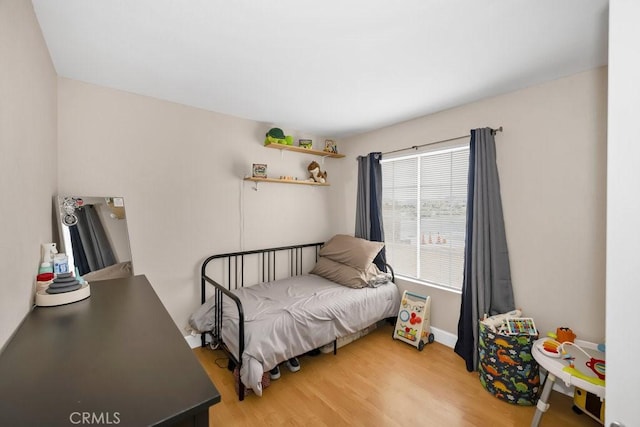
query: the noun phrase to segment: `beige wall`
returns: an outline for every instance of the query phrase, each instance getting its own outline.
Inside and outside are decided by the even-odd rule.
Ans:
[[[355,217],[356,156],[373,150],[386,151],[468,133],[470,128],[502,125],[506,130],[497,136],[498,158],[516,304],[533,316],[542,332],[566,325],[572,327],[583,340],[602,341],[604,337],[604,247],[606,127],[606,68],[602,68],[421,118],[339,142],[339,148],[348,158],[325,160],[333,186],[326,188],[262,183],[257,192],[239,177],[249,173],[251,163],[267,163],[270,174],[304,176],[304,168],[314,157],[265,149],[261,145],[267,125],[64,79],[59,79],[59,184],[61,193],[121,195],[125,198],[135,271],[147,275],[179,327],[184,327],[189,313],[198,305],[198,265],[209,254],[325,239],[337,232],[353,233]],[[432,325],[456,335],[460,295],[430,287],[427,292],[433,298]],[[426,292],[423,287],[403,281],[401,287]],[[91,167],[73,168],[65,166],[84,164]]]
[[[262,183],[255,192],[253,183],[241,180],[244,175],[251,175],[251,163],[267,163],[269,176],[289,175],[306,178],[306,165],[319,157],[263,148],[264,135],[271,125],[237,118],[61,78],[59,82],[59,191],[64,194],[124,196],[135,273],[147,276],[178,326],[184,329],[189,315],[200,304],[199,271],[201,260],[212,254],[326,240],[331,234],[329,191],[335,188]],[[327,159],[324,165],[331,176],[343,160]]]
[[[607,68],[600,68],[533,87],[420,118],[348,139],[340,144],[351,158],[373,151],[388,151],[467,134],[471,128],[504,126],[504,132],[497,135],[496,139],[503,206],[516,303],[527,315],[532,316],[543,334],[560,326],[571,326],[580,338],[596,342],[604,341],[605,315],[605,253]],[[459,294],[402,282],[403,286],[432,296],[432,326],[456,334],[460,300]],[[345,193],[334,194],[332,201],[334,230],[346,232],[353,230],[355,221],[354,204],[356,181],[356,170],[349,161],[338,178],[345,182]]]
[[[372,151],[386,151],[468,133],[469,128],[502,125],[506,130],[497,136],[499,169],[517,305],[533,316],[542,332],[564,325],[573,327],[581,338],[600,342],[604,337],[604,289],[606,133],[606,68],[592,71],[421,118],[338,142],[347,159],[325,161],[332,185],[328,188],[263,183],[257,192],[240,177],[250,173],[250,163],[268,163],[270,175],[305,176],[305,166],[315,157],[266,149],[261,146],[267,125],[64,79],[58,82],[29,1],[0,2],[0,103],[2,218],[19,217],[25,228],[3,220],[0,259],[10,266],[0,287],[0,344],[4,343],[31,306],[32,282],[39,260],[40,243],[52,240],[51,199],[55,192],[89,195],[125,196],[135,271],[147,275],[180,328],[199,301],[197,273],[200,261],[208,254],[324,239],[337,232],[353,232],[356,183],[354,156]],[[433,327],[456,334],[459,294],[431,288]],[[425,290],[403,281],[402,287]]]
[[[0,246],[0,259],[3,266],[0,284],[0,348],[4,344],[19,324],[31,306],[34,279],[40,262],[40,244],[52,240],[52,202],[56,187],[56,75],[30,1],[0,1],[0,219],[0,235],[2,239]]]

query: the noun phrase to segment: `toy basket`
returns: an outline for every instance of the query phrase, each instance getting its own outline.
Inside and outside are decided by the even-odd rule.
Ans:
[[[504,335],[493,332],[480,321],[478,352],[479,350],[478,367],[480,382],[484,388],[498,398],[513,404],[524,405],[533,405],[537,402],[540,383],[539,376],[539,367],[532,355],[532,346],[538,335],[523,334],[519,335]]]

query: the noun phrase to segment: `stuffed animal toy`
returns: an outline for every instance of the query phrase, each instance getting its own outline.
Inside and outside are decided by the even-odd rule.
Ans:
[[[320,170],[320,166],[316,161],[312,161],[307,168],[311,177],[307,180],[311,182],[326,183],[327,173]]]
[[[272,144],[293,145],[293,136],[289,135],[285,135],[281,128],[271,128],[266,135],[264,144],[267,145]]]

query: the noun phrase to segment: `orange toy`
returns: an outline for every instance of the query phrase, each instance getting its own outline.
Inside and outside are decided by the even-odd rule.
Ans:
[[[559,348],[561,344],[557,341],[550,339],[548,339],[543,342],[542,347],[543,350],[548,353],[549,356],[555,357],[559,357]]]
[[[566,327],[561,327],[556,329],[556,340],[561,343],[566,342],[571,342],[573,343],[576,337],[576,335],[570,328]]]

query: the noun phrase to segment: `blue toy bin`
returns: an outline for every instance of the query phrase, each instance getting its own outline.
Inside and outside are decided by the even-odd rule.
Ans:
[[[528,406],[533,405],[537,402],[540,384],[539,373],[539,367],[532,355],[532,346],[538,335],[505,335],[494,332],[480,321],[478,349],[479,353],[478,364],[479,378],[482,386],[496,397],[509,403]]]

